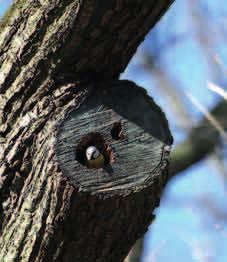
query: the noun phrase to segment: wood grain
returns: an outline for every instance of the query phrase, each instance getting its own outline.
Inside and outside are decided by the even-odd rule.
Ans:
[[[167,159],[163,156],[166,151],[170,150],[171,138],[166,123],[164,115],[142,88],[137,87],[130,83],[122,81],[113,85],[111,89],[106,86],[99,88],[89,97],[89,101],[81,106],[79,110],[75,110],[71,112],[61,125],[58,133],[57,154],[60,166],[65,175],[69,178],[73,185],[79,187],[81,191],[87,191],[93,194],[99,193],[112,194],[126,194],[149,186],[155,176],[159,175],[161,166]],[[89,169],[75,160],[76,148],[81,138],[92,132],[96,132],[100,133],[107,143],[113,147],[116,156],[116,160],[112,165],[113,172],[111,173],[104,169]],[[111,135],[111,129],[114,123],[121,121],[123,130],[126,137],[121,140],[114,140]]]

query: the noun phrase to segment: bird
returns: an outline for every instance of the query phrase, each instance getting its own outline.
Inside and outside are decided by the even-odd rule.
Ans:
[[[93,146],[89,146],[86,150],[86,157],[87,163],[86,163],[88,168],[97,168],[95,169],[103,168],[105,163],[105,159],[103,154],[101,153],[100,152],[97,147]]]

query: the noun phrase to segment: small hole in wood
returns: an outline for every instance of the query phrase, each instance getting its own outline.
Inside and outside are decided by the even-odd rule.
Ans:
[[[120,140],[124,138],[125,138],[125,134],[123,132],[122,125],[120,121],[119,122],[115,122],[112,127],[111,131],[111,135],[114,140]]]
[[[112,148],[109,144],[105,143],[105,141],[103,137],[100,133],[96,132],[91,132],[93,133],[87,133],[89,134],[83,136],[79,142],[76,148],[76,155],[75,159],[81,164],[89,168],[94,168],[96,169],[101,168],[114,162],[115,160],[114,152]],[[88,159],[87,149],[89,148],[94,151],[94,146],[100,154],[101,155],[98,162],[94,160],[97,158],[92,156],[91,155],[91,159]]]

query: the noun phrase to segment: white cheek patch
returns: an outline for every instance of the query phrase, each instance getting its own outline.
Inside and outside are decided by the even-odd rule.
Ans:
[[[91,160],[91,154],[89,153],[86,154],[88,160]]]

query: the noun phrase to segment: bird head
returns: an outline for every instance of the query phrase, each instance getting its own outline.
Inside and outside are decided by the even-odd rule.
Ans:
[[[98,158],[100,154],[100,151],[94,146],[89,146],[86,150],[86,157],[89,162],[90,160]]]

